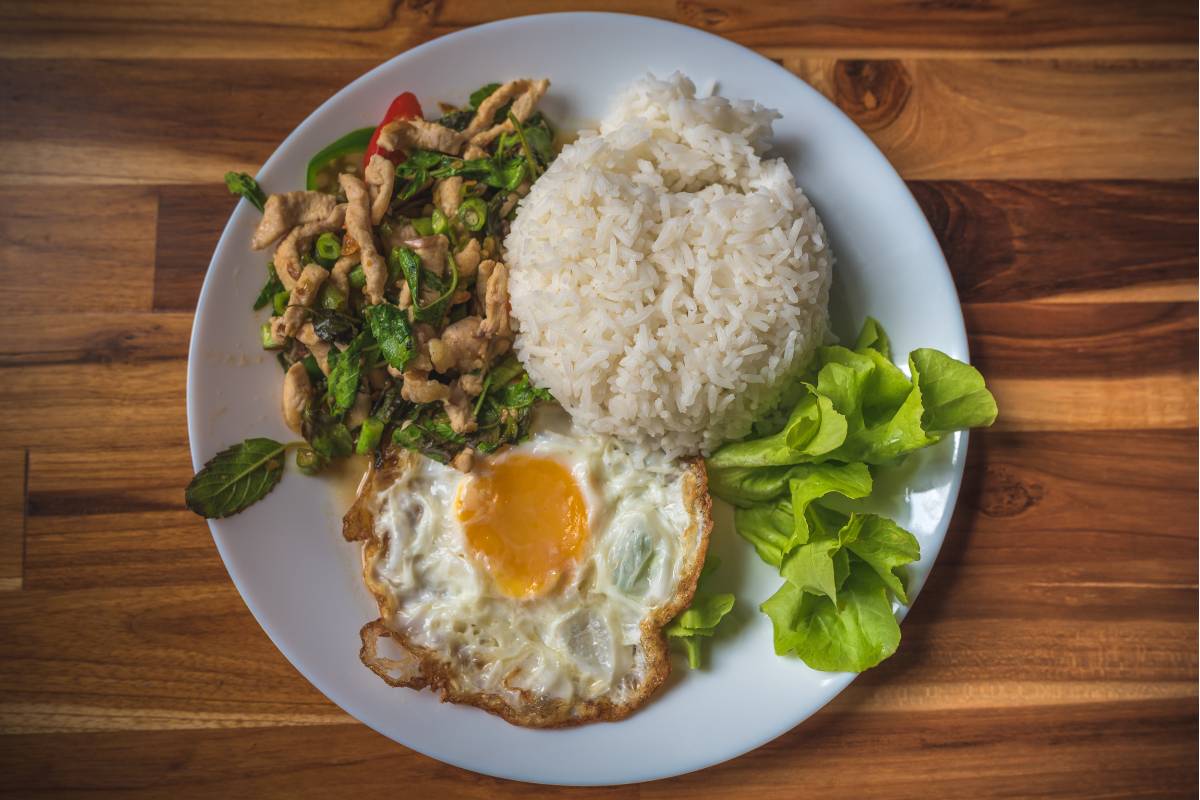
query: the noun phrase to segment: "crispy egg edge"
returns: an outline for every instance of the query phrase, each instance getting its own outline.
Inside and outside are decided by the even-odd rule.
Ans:
[[[391,686],[418,689],[428,688],[440,694],[442,702],[471,705],[496,715],[515,725],[536,728],[557,728],[624,719],[643,706],[670,675],[671,667],[665,627],[691,603],[704,562],[713,525],[706,470],[702,458],[688,459],[683,480],[684,505],[690,519],[683,538],[698,537],[695,546],[688,548],[679,585],[671,600],[642,622],[640,645],[645,655],[645,676],[630,699],[616,704],[605,698],[588,701],[539,700],[528,690],[517,690],[528,704],[518,711],[500,698],[486,693],[459,691],[453,687],[453,673],[433,651],[414,644],[403,634],[385,623],[397,611],[392,597],[372,580],[373,565],[386,556],[387,540],[376,537],[373,501],[408,470],[417,467],[422,456],[405,450],[391,450],[378,467],[372,463],[359,488],[358,496],[343,519],[343,536],[349,542],[363,542],[363,580],[378,604],[380,617],[366,624],[360,631],[362,645],[359,654],[362,663]],[[401,658],[382,657],[378,651],[380,637],[392,639],[401,651]]]

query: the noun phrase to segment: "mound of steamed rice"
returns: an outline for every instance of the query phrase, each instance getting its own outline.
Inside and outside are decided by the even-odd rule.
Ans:
[[[755,419],[772,409],[788,379],[801,369],[827,334],[827,302],[833,260],[821,222],[782,159],[764,159],[776,113],[753,102],[696,97],[693,83],[678,73],[666,80],[642,79],[628,89],[597,131],[586,132],[565,148],[522,201],[506,242],[512,314],[517,323],[516,351],[536,384],[547,388],[583,428],[664,450],[672,456],[709,452],[724,441],[746,435]]]

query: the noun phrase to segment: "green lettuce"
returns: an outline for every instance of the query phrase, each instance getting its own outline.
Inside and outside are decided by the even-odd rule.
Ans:
[[[901,637],[892,602],[909,603],[904,569],[920,557],[919,543],[914,536],[887,517],[838,509],[871,496],[873,466],[893,463],[957,430],[991,425],[998,409],[979,371],[936,350],[921,349],[909,354],[907,375],[891,361],[891,342],[879,322],[868,318],[852,347],[821,347],[794,395],[799,397],[785,423],[771,434],[723,446],[708,459],[710,491],[735,506],[735,525],[740,536],[752,544],[761,559],[778,569],[784,585],[760,607],[773,622],[776,653],[796,655],[816,670],[861,671],[876,665],[895,651]],[[828,502],[834,495],[840,497],[837,509]]]
[[[683,646],[691,669],[698,669],[701,665],[701,640],[712,637],[718,624],[730,613],[735,603],[734,595],[726,593],[709,593],[705,591],[708,577],[719,567],[719,559],[712,557],[706,563],[697,582],[697,589],[689,607],[679,614],[666,629],[666,635]]]

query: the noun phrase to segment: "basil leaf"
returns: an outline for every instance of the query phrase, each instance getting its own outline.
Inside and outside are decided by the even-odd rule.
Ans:
[[[267,438],[252,438],[220,452],[205,464],[190,482],[185,492],[185,502],[189,509],[205,518],[222,518],[238,513],[267,495],[279,482],[283,474],[285,445]]]
[[[469,97],[469,104],[471,109],[475,110],[489,97],[500,88],[501,84],[495,83],[490,83],[471,93]]]
[[[468,127],[474,116],[474,110],[459,110],[446,113],[436,121],[436,123],[453,130],[461,132]]]
[[[260,211],[264,211],[267,198],[255,179],[247,173],[227,172],[224,177],[225,184],[229,192],[245,199]]]
[[[309,422],[307,440],[314,451],[324,458],[331,460],[348,456],[354,451],[354,442],[346,425],[333,416],[319,412]]]
[[[420,277],[422,270],[422,262],[416,252],[407,247],[396,247],[391,250],[388,260],[389,268],[398,270],[408,285],[414,306],[419,303]]]
[[[735,604],[734,595],[726,593],[704,593],[709,576],[719,567],[719,560],[713,556],[703,568],[697,584],[697,590],[688,608],[681,612],[665,630],[667,636],[680,642],[684,646],[690,669],[698,669],[701,665],[701,651],[698,637],[710,638],[714,635],[716,627],[732,610]]]
[[[411,328],[404,312],[398,307],[385,303],[367,307],[363,312],[372,334],[379,345],[380,352],[389,365],[402,372],[412,357],[414,345]]]
[[[357,394],[362,368],[362,351],[371,341],[371,333],[364,332],[353,340],[345,350],[341,351],[331,348],[327,358],[330,368],[327,381],[327,392],[332,416],[339,420],[354,403]]]
[[[259,310],[271,303],[276,294],[285,290],[281,281],[280,281],[272,263],[268,263],[267,267],[268,271],[268,279],[256,299],[253,306],[253,310]]]

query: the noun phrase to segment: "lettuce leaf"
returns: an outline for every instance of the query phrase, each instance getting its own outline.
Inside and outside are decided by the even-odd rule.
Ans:
[[[714,594],[702,593],[708,578],[719,566],[720,560],[713,556],[706,563],[697,582],[697,590],[689,607],[679,614],[665,630],[667,636],[683,645],[691,670],[701,667],[701,639],[712,637],[718,624],[730,613],[735,603],[734,595],[726,593],[718,593]]]
[[[774,595],[762,604],[761,609],[773,621],[775,650],[778,655],[795,654],[813,669],[838,672],[849,671],[860,672],[875,666],[895,652],[900,641],[900,632],[886,588],[874,571],[857,569],[852,566],[836,602],[828,597],[804,592],[789,581]]]
[[[891,343],[879,322],[868,318],[853,347],[820,347],[798,391],[799,398],[783,426],[772,434],[723,446],[708,459],[710,492],[736,505],[735,524],[740,535],[753,545],[760,558],[778,569],[784,585],[760,607],[772,620],[777,654],[795,654],[816,670],[860,671],[874,666],[895,651],[901,634],[892,610],[892,599],[909,604],[904,568],[921,557],[918,540],[892,520],[873,514],[838,511],[825,503],[834,494],[851,503],[868,497],[873,489],[871,465],[890,464],[956,430],[991,425],[997,414],[996,404],[977,369],[932,349],[915,350],[908,358],[909,376],[891,361]]]

